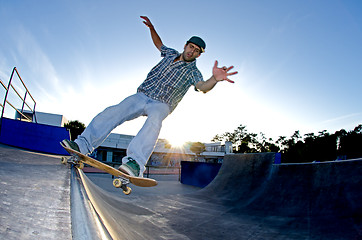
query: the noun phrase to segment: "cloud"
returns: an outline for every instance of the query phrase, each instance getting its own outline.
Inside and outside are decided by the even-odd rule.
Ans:
[[[41,45],[40,41],[35,37],[33,33],[28,31],[23,25],[19,24],[9,33],[13,45],[12,60],[17,66],[19,72],[32,95],[35,95],[36,100],[45,103],[51,101],[55,101],[60,96],[62,87],[61,81],[50,59],[45,50]]]
[[[349,122],[353,121],[354,123],[357,118],[357,116],[360,120],[360,116],[362,115],[362,113],[351,113],[353,114],[349,114],[345,115],[330,119],[323,121],[319,124],[323,125],[328,124],[326,125],[331,125],[341,123],[345,123],[349,121]]]
[[[40,75],[42,81],[47,85],[51,84],[55,87],[59,87],[59,80],[57,76],[56,72],[51,62],[46,54],[43,50],[34,36],[22,26],[20,26],[16,31],[17,36],[13,38],[16,42],[17,51],[20,56],[26,63],[34,74]]]

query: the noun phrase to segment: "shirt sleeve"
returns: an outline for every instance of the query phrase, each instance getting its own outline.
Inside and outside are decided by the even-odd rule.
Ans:
[[[201,81],[204,81],[203,77],[201,73],[198,69],[197,69],[193,71],[191,75],[191,82],[194,87],[195,92],[196,91],[200,91],[196,88],[196,84]]]
[[[173,55],[177,55],[179,54],[175,49],[169,48],[164,45],[162,45],[161,48],[161,57],[171,56]]]

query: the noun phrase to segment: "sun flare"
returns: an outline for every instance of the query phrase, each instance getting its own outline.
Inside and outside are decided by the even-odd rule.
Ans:
[[[168,138],[167,140],[171,146],[173,148],[177,148],[182,147],[185,143],[186,141],[180,138]]]

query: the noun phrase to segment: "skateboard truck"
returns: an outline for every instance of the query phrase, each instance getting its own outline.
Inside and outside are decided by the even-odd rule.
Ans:
[[[113,186],[117,188],[122,188],[123,192],[125,195],[129,195],[130,194],[132,190],[131,188],[127,186],[130,182],[129,179],[121,177],[120,175],[119,177],[113,180]]]
[[[113,182],[113,186],[117,188],[121,188],[122,189],[124,194],[127,195],[129,195],[130,194],[132,190],[131,188],[127,186],[130,182],[129,179],[125,178],[121,177],[123,176],[118,176],[118,178],[114,179]],[[62,156],[61,161],[63,164],[68,164],[66,163],[72,164],[76,167],[80,169],[82,169],[84,168],[84,164],[80,159],[78,156],[72,156],[68,158],[67,157],[63,157]]]
[[[61,163],[64,164],[71,164],[80,169],[83,169],[84,168],[84,164],[79,158],[79,157],[73,155],[68,158],[66,157],[62,157],[61,159]]]

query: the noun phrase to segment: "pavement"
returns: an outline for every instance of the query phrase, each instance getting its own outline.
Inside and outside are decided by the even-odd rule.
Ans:
[[[60,164],[59,157],[31,152],[1,145],[0,144],[0,239],[14,240],[21,239],[72,239],[71,230],[70,203],[70,187],[69,178],[70,170]]]
[[[140,197],[149,197],[180,194],[183,195],[193,193],[201,189],[195,186],[185,185],[180,183],[178,174],[166,175],[155,174],[151,174],[149,177],[158,181],[158,185],[154,187],[138,187],[133,185],[129,185],[132,189],[132,193],[126,199],[136,199]],[[121,190],[114,187],[112,181],[113,183],[113,178],[109,174],[99,173],[86,173],[85,175],[95,184],[104,190],[113,195],[117,197],[125,197]]]
[[[89,202],[99,221],[105,238],[124,239],[274,239],[362,239],[362,159],[324,163],[273,165],[275,153],[265,154],[243,154],[227,155],[217,176],[212,183],[202,189],[183,185],[178,182],[178,176],[151,176],[159,180],[159,186],[151,188],[139,188],[132,186],[132,195],[124,196],[120,189],[113,188],[110,175],[95,173],[84,173],[80,170],[73,169],[71,175],[76,175],[79,181],[75,186],[80,187],[87,197],[85,202]],[[70,170],[66,166],[59,164],[59,156],[46,155],[33,153],[0,145],[0,212],[0,239],[71,239],[72,235],[70,211],[75,207],[70,202],[69,178]],[[90,237],[84,236],[83,239],[96,239]],[[83,221],[78,217],[76,223]]]

